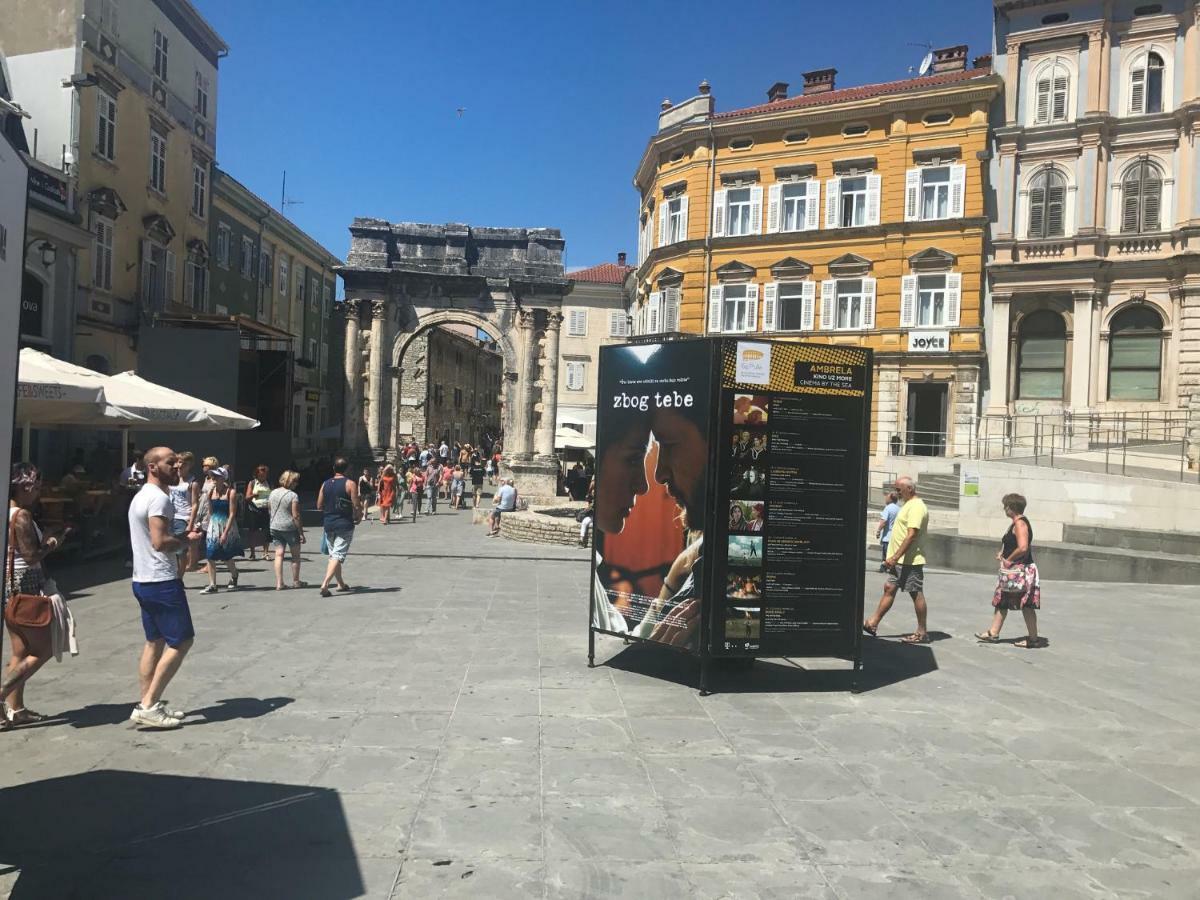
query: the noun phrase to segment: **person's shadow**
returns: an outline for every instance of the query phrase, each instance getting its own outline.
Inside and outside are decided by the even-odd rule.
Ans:
[[[242,719],[253,719],[266,715],[294,702],[294,698],[287,697],[257,698],[243,697],[218,700],[212,705],[194,710],[187,710],[182,726],[186,727]],[[106,725],[115,725],[128,722],[133,703],[93,704],[76,709],[64,711],[49,717],[42,721],[23,726],[21,730],[48,727],[65,724],[75,728],[87,728]]]

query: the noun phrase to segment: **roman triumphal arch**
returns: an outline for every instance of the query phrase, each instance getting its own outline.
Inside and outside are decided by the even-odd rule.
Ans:
[[[554,455],[562,300],[571,289],[562,264],[564,242],[558,229],[476,228],[460,224],[435,225],[356,218],[350,227],[351,245],[346,264],[337,270],[344,280],[346,300],[342,305],[345,331],[344,441],[349,454],[376,462],[394,461],[400,437],[398,426],[404,416],[402,382],[408,361],[405,350],[419,332],[438,324],[467,324],[481,329],[494,340],[505,364],[501,393],[504,457],[525,495],[554,496],[557,470]]]

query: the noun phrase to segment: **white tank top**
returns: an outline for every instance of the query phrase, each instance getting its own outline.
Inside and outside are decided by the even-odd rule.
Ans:
[[[25,561],[21,554],[16,551],[15,544],[12,548],[13,556],[13,568],[15,580],[19,582],[22,574],[30,568],[29,564]],[[41,530],[35,522],[32,523],[36,534],[39,547],[42,541],[43,535]],[[9,512],[10,536],[11,538],[11,523],[19,507],[10,507]],[[8,565],[8,560],[4,559],[4,573],[6,579],[7,577]]]
[[[168,492],[174,508],[174,519],[185,522],[190,518],[191,510],[190,489],[195,480],[190,476],[185,480],[181,480],[176,484],[169,487]]]

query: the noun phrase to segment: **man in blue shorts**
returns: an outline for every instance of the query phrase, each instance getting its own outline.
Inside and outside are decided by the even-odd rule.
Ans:
[[[178,536],[172,534],[173,505],[168,489],[179,481],[178,461],[173,449],[159,446],[145,453],[146,482],[132,500],[128,514],[133,560],[133,592],[140,605],[146,641],[139,665],[140,702],[132,711],[130,718],[136,725],[159,729],[178,728],[182,723],[183,713],[168,709],[162,695],[193,643],[194,631],[183,583],[177,569],[175,555],[187,539],[196,540],[201,536],[197,531]]]

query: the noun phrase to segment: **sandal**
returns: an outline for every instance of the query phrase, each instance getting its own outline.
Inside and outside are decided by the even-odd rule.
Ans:
[[[930,639],[928,633],[915,633],[915,632],[902,638],[902,642],[908,644],[926,644],[930,643]]]
[[[290,586],[293,588],[304,588],[308,586],[308,583],[303,581],[297,581]]]
[[[1044,645],[1044,641],[1040,637],[1032,640],[1026,637],[1013,642],[1013,646],[1024,649],[1041,649]]]
[[[19,725],[28,724],[45,720],[45,716],[27,708],[23,708],[18,710],[9,710],[6,717],[12,725]]]
[[[984,631],[986,632],[975,633],[975,636],[978,641],[985,643],[999,643],[999,636],[993,634],[989,631]]]
[[[863,632],[873,637],[877,637],[877,626],[873,627],[868,625],[864,622],[862,625]]]
[[[349,585],[342,585],[335,589],[339,593],[349,593],[354,592],[355,588]]]

